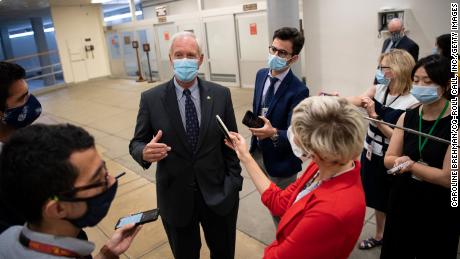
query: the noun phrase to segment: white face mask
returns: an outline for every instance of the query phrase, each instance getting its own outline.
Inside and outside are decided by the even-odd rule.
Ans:
[[[290,125],[287,131],[287,136],[293,152],[295,156],[297,156],[302,162],[306,162],[310,157],[309,155],[305,154],[299,146],[298,147],[294,140],[294,134]]]

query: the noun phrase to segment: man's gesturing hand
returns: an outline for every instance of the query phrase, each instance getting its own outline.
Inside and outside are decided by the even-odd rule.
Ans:
[[[171,149],[172,148],[163,143],[158,143],[162,136],[162,132],[160,129],[158,132],[148,144],[144,147],[143,152],[143,160],[149,162],[156,162],[161,160],[167,156],[167,151],[168,153]]]

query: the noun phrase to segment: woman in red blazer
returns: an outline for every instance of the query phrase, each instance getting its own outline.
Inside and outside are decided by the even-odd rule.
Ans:
[[[305,258],[347,258],[353,249],[363,227],[365,211],[365,201],[360,176],[360,163],[352,159],[360,154],[365,133],[365,128],[360,115],[356,108],[345,100],[333,97],[310,97],[301,102],[294,110],[288,136],[294,153],[304,161],[311,157],[311,162],[303,175],[287,188],[282,190],[272,183],[258,166],[248,151],[246,143],[242,136],[236,133],[231,132],[232,144],[226,142],[229,146],[233,147],[241,161],[246,168],[258,191],[262,194],[262,202],[267,206],[274,216],[281,217],[276,236],[276,240],[265,249],[264,258],[296,259]]]

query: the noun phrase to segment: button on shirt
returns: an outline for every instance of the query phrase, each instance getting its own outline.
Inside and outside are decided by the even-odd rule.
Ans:
[[[275,84],[274,87],[274,93],[275,95],[277,91],[284,78],[286,77],[287,73],[289,73],[290,69],[290,68],[288,69],[282,73],[276,76],[275,77],[279,79]],[[264,85],[262,101],[261,103],[263,104],[265,100],[270,84],[270,77],[273,77],[271,73],[271,70],[269,70],[268,75],[268,77],[267,77]]]
[[[186,118],[185,105],[186,97],[183,93],[184,89],[178,83],[174,77],[174,83],[177,97],[178,105],[184,129],[186,129]],[[189,89],[191,93],[191,98],[195,106],[198,119],[199,125],[201,125],[201,115],[200,96],[199,89],[197,80],[195,80],[194,84]]]

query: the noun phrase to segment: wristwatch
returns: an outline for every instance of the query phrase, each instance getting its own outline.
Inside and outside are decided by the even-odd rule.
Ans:
[[[276,131],[270,138],[273,142],[277,142],[279,137],[278,131],[276,129]]]

